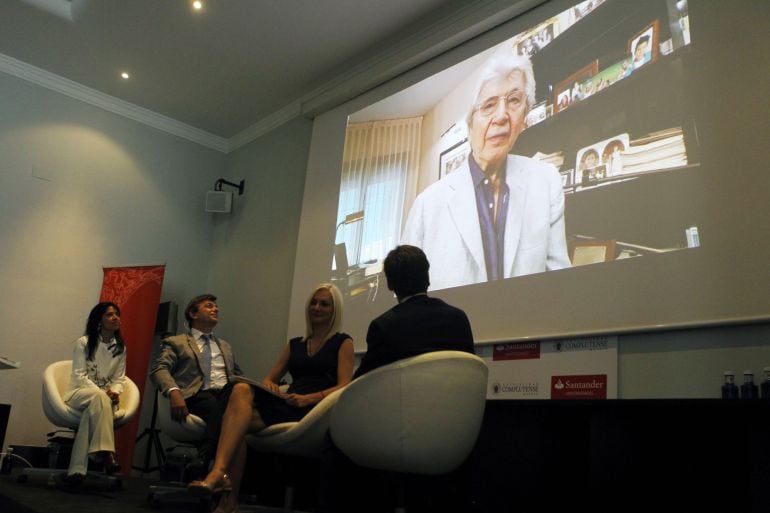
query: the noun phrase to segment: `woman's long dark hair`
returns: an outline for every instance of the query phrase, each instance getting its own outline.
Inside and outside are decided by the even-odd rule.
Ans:
[[[98,345],[101,326],[101,321],[103,316],[109,307],[113,307],[120,317],[120,309],[115,303],[109,302],[101,302],[92,308],[86,324],[85,334],[88,338],[86,351],[88,360],[93,360],[97,345]],[[116,341],[116,345],[112,350],[113,355],[121,354],[125,349],[125,344],[120,330],[117,330],[114,335]]]

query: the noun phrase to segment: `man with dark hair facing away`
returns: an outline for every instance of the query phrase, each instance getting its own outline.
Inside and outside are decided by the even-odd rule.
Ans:
[[[370,324],[366,338],[368,350],[354,375],[354,379],[375,369],[402,359],[430,352],[445,350],[457,350],[474,354],[472,330],[468,319],[463,311],[427,294],[429,284],[429,263],[425,254],[420,248],[408,245],[401,245],[390,251],[384,262],[384,270],[388,286],[396,295],[398,304],[375,319]],[[372,498],[387,494],[387,479],[377,471],[358,467],[339,450],[327,432],[322,458],[320,496],[320,511],[324,513],[343,513],[359,511],[363,500],[369,507],[378,500]],[[462,508],[461,501],[454,501],[453,507]],[[453,493],[463,493],[457,488]]]
[[[384,267],[388,288],[396,294],[398,304],[371,322],[367,334],[367,352],[355,374],[354,378],[381,366],[412,356],[439,350],[455,350],[474,353],[471,327],[465,312],[446,303],[441,299],[429,297],[426,292],[430,284],[429,275],[429,263],[424,252],[416,246],[402,245],[390,251],[384,262]]]

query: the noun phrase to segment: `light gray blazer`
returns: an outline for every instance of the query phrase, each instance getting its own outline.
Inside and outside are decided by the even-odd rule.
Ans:
[[[203,383],[202,354],[190,332],[169,337],[161,341],[161,351],[151,369],[151,381],[166,395],[170,387],[178,387],[186,399],[198,393]],[[229,380],[236,375],[242,375],[241,370],[235,362],[231,346],[224,340],[218,337],[216,339],[225,362],[225,369]]]
[[[457,170],[426,188],[416,199],[411,209],[400,242],[420,247],[426,254],[430,264],[430,282],[433,290],[487,281],[487,275],[480,226],[472,178],[467,161]],[[521,156],[509,155],[507,159],[506,180],[510,193],[504,239],[504,278],[570,267],[565,237],[563,187],[560,175],[552,165]]]

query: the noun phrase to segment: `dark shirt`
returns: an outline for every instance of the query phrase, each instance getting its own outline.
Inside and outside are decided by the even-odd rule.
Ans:
[[[367,352],[364,356],[354,378],[381,366],[409,357],[440,350],[457,350],[474,354],[473,337],[469,320],[463,311],[446,303],[440,299],[418,294],[395,306],[371,322],[367,334]]]
[[[307,394],[333,387],[337,385],[338,377],[337,371],[338,367],[339,350],[343,342],[351,337],[347,334],[338,332],[324,343],[320,350],[310,357],[307,353],[307,345],[300,336],[290,340],[290,355],[286,368],[292,377],[292,382],[287,393]]]
[[[471,154],[468,160],[470,172],[474,187],[477,209],[484,252],[487,277],[487,281],[500,280],[504,275],[503,271],[504,255],[504,238],[508,207],[509,195],[509,190],[506,180],[506,171],[504,162],[499,178],[501,182],[500,197],[500,203],[497,209],[497,216],[494,220],[494,189],[491,181],[480,168]]]
[[[287,369],[293,378],[287,393],[306,394],[314,393],[337,385],[338,354],[343,342],[351,337],[344,333],[336,333],[333,337],[326,341],[319,351],[312,356],[307,355],[307,347],[300,336],[289,341],[290,353]],[[297,407],[290,405],[283,400],[259,388],[253,387],[254,393],[254,407],[266,425],[272,425],[278,423],[300,421],[315,405]]]

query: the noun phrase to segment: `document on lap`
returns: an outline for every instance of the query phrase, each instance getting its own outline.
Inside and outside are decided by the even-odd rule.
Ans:
[[[262,382],[251,379],[244,376],[233,376],[232,381],[236,383],[240,382],[248,384],[254,386],[263,390],[279,398],[284,399],[288,396],[286,393],[274,391],[262,383]]]

